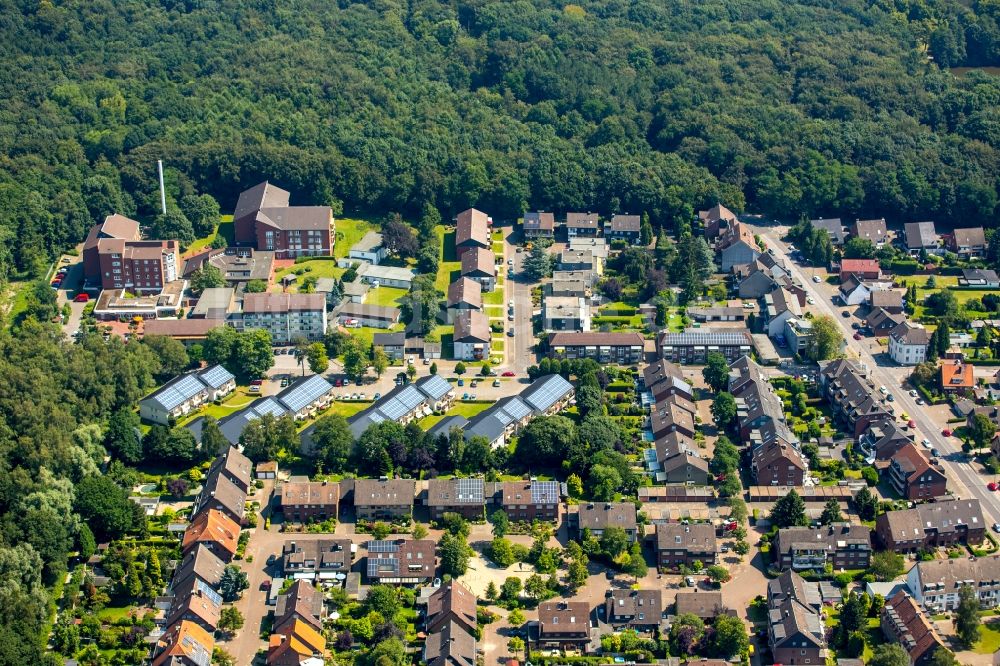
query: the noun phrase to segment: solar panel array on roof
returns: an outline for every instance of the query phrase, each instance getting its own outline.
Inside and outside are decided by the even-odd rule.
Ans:
[[[313,376],[286,389],[279,394],[276,398],[292,412],[297,412],[311,404],[332,390],[333,386],[319,375]]]
[[[191,635],[185,634],[181,639],[181,643],[185,649],[186,657],[193,660],[199,666],[210,666],[211,661],[211,657],[206,647],[197,642]]]
[[[420,390],[434,400],[438,400],[446,395],[451,389],[451,385],[443,378],[439,375],[431,375],[418,381],[417,386]]]
[[[218,388],[230,381],[236,379],[227,369],[222,366],[217,364],[198,373],[202,381],[209,386],[213,388]]]
[[[171,410],[205,390],[206,386],[194,374],[188,374],[176,378],[166,385],[152,397],[167,411]]]
[[[481,504],[484,500],[484,481],[481,479],[461,478],[456,480],[457,484],[457,501]]]
[[[533,481],[531,484],[531,496],[533,504],[548,503],[558,503],[560,494],[559,491],[559,484],[554,481]]]
[[[372,540],[367,543],[367,550],[371,553],[389,553],[398,552],[399,548],[399,544],[395,541],[387,540]]]
[[[515,420],[519,420],[528,416],[531,412],[531,408],[524,400],[517,396],[515,399],[508,401],[503,405],[502,410],[509,415]]]
[[[204,581],[199,579],[196,584],[196,589],[200,592],[203,597],[206,597],[212,601],[216,605],[222,605],[222,597]]]
[[[522,397],[536,412],[543,412],[549,409],[560,399],[572,390],[572,385],[560,375],[550,375],[537,380],[522,393]]]
[[[400,560],[392,558],[379,558],[369,557],[367,560],[367,573],[369,578],[373,578],[377,577],[381,574],[392,573],[398,573],[399,565]]]
[[[683,333],[670,333],[665,335],[663,339],[663,345],[748,345],[750,344],[746,334],[735,332],[725,332],[705,333],[685,332]]]
[[[385,417],[391,420],[399,420],[408,414],[425,401],[424,395],[412,385],[408,385],[382,404],[378,405],[378,411],[385,415]]]
[[[255,403],[251,406],[252,412],[251,418],[261,417],[266,414],[270,414],[278,418],[284,415],[288,410],[280,404],[273,398],[268,397]]]

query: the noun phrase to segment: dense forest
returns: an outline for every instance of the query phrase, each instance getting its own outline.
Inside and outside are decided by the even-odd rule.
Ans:
[[[1000,178],[1000,79],[980,70],[953,72],[950,68],[1000,66],[1000,4],[992,0],[579,0],[574,4],[521,0],[331,2],[312,0],[5,0],[0,13],[0,99],[0,280],[37,275],[56,252],[81,241],[90,225],[114,210],[151,222],[157,208],[155,160],[164,159],[172,208],[205,193],[230,210],[240,190],[266,177],[291,191],[294,203],[324,203],[346,212],[416,214],[431,205],[448,217],[471,204],[507,219],[526,209],[648,212],[653,225],[671,227],[717,201],[793,220],[803,216],[859,215],[995,226]],[[100,473],[113,416],[131,408],[168,364],[151,347],[89,337],[71,346],[49,322],[55,310],[50,288],[42,282],[13,328],[0,335],[0,665],[57,662],[40,637],[70,552],[91,553],[95,542],[142,531],[146,523],[126,497],[130,478],[119,462]]]
[[[80,240],[93,220],[115,209],[147,220],[156,210],[155,159],[166,160],[172,200],[207,192],[231,210],[239,190],[266,177],[291,190],[294,202],[342,204],[348,211],[415,213],[430,201],[447,216],[473,204],[503,219],[531,209],[649,212],[654,225],[669,225],[716,201],[782,217],[856,215],[935,220],[944,225],[990,222],[997,206],[1000,80],[979,70],[956,77],[948,67],[1000,65],[1000,6],[993,0],[700,0],[497,1],[385,0],[364,3],[273,0],[19,0],[6,0],[0,26],[5,69],[0,75],[0,229],[0,268],[6,276],[36,269],[52,251]]]

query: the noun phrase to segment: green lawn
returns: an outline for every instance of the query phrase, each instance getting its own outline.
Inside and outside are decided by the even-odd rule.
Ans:
[[[295,272],[299,281],[308,276],[319,278],[340,277],[346,270],[336,266],[336,261],[328,259],[314,259],[301,262],[275,272],[274,280],[278,289],[280,290],[280,280],[285,276]],[[297,285],[290,290],[295,292]],[[296,273],[297,271],[304,271],[300,274]]]
[[[504,303],[504,293],[499,283],[494,291],[483,293],[483,301],[485,306],[502,306]]]
[[[364,302],[368,304],[392,307],[398,307],[400,299],[408,292],[404,289],[388,287],[371,288],[365,297]]]
[[[343,218],[335,220],[336,234],[336,238],[334,248],[334,256],[338,258],[346,257],[351,247],[359,241],[360,241],[366,232],[375,228],[370,222],[358,219]]]
[[[459,400],[444,415],[433,415],[425,417],[417,422],[419,426],[426,430],[433,426],[446,417],[451,416],[462,416],[466,418],[471,418],[484,410],[493,403],[489,401],[465,402]],[[465,387],[454,387],[461,397],[461,393],[473,391],[468,386],[468,381]]]
[[[915,285],[920,289],[924,289],[927,282],[931,276],[929,275],[914,275],[912,276],[900,276],[900,282],[904,282],[908,285]],[[958,276],[934,276],[937,288],[958,286]]]
[[[347,329],[348,333],[352,336],[361,340],[365,348],[369,348],[373,342],[373,337],[375,333],[386,333],[404,330],[405,324],[399,323],[389,329],[385,329],[370,327],[364,327],[351,329]]]
[[[220,234],[226,238],[228,244],[234,243],[234,235],[233,216],[231,215],[222,215],[220,222],[215,231],[203,238],[197,239],[189,246],[188,250],[193,253],[198,252],[210,246],[213,240]]]
[[[337,415],[348,419],[371,405],[372,401],[368,401],[335,401],[324,411],[317,416],[317,419],[309,419],[301,422],[296,426],[300,432],[316,420],[323,417]]]
[[[461,262],[456,260],[454,244],[455,240],[455,230],[448,230],[441,224],[435,229],[441,244],[441,254],[439,266],[435,281],[435,287],[444,293],[447,293],[448,286],[457,278],[461,270]]]
[[[973,646],[972,651],[979,654],[994,654],[1000,647],[1000,618],[993,621],[984,621],[981,625],[981,636],[979,641]]]
[[[247,406],[259,397],[259,394],[250,394],[247,387],[238,387],[228,398],[218,405],[210,403],[205,407],[189,415],[178,422],[178,425],[184,425],[200,417],[209,416],[219,420]]]

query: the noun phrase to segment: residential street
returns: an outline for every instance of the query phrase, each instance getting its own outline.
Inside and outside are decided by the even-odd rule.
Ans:
[[[815,309],[832,317],[842,329],[847,343],[848,355],[859,359],[871,373],[876,384],[883,385],[893,392],[897,409],[907,413],[917,424],[917,441],[926,437],[941,453],[941,460],[949,480],[948,487],[958,497],[974,497],[980,499],[989,524],[994,523],[1000,515],[1000,497],[986,489],[984,480],[972,463],[968,462],[959,442],[953,438],[945,438],[940,433],[942,425],[934,422],[928,414],[926,407],[917,405],[903,384],[912,369],[897,366],[883,355],[873,356],[866,337],[856,342],[847,319],[843,318],[839,308],[835,307],[830,300],[830,291],[821,292],[817,287],[823,287],[825,283],[815,284],[801,267],[789,258],[787,247],[781,239],[783,228],[758,226],[754,229],[761,235],[777,257],[781,258],[803,285],[806,291],[816,299]]]

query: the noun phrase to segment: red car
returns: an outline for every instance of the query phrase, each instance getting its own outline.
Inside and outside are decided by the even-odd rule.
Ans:
[[[514,377],[515,373],[512,371],[507,371],[503,372],[501,376],[506,377]]]
[[[943,430],[942,431],[942,435],[946,437],[950,437],[954,433],[949,429],[945,429]]]
[[[909,420],[907,425],[911,428],[915,428],[916,425],[914,420]]]
[[[987,484],[987,488],[991,491],[996,491],[998,488],[998,484],[995,482],[989,482],[991,483]]]
[[[856,340],[861,340],[862,338],[861,334],[859,333],[855,333],[852,337]]]
[[[85,293],[82,293],[75,296],[73,300],[78,303],[87,303],[90,299],[89,295]]]

